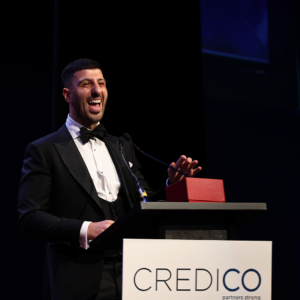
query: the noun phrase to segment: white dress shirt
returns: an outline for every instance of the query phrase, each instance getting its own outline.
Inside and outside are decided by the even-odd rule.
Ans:
[[[80,138],[80,128],[83,126],[75,121],[68,115],[66,122],[66,126],[72,137],[86,165],[92,179],[98,195],[101,198],[109,202],[112,202],[116,200],[120,189],[120,181],[113,162],[104,142],[96,138],[91,139],[85,144],[83,144]],[[88,227],[91,222],[85,221],[82,225],[80,232],[81,247],[85,249],[89,249],[89,244],[87,238],[87,231]]]
[[[92,179],[98,195],[101,198],[109,202],[114,202],[117,198],[121,184],[113,162],[104,142],[96,138],[91,139],[84,145],[79,137],[81,133],[80,128],[84,126],[76,122],[68,115],[66,122],[66,126],[72,137],[86,165]],[[89,242],[87,238],[87,232],[90,221],[84,221],[80,231],[80,246],[85,249],[89,249]],[[168,178],[165,185],[168,186]],[[129,162],[131,168],[133,163]]]

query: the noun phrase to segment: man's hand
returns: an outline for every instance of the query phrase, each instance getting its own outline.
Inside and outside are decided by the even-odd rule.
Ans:
[[[185,155],[181,155],[177,162],[172,162],[170,165],[183,172],[187,174],[187,175],[194,176],[202,170],[202,166],[195,167],[198,163],[197,159],[193,161],[191,157],[187,158]],[[168,168],[168,172],[169,180],[173,183],[183,179],[185,176],[181,174],[170,168]]]
[[[92,240],[109,227],[115,222],[111,220],[103,220],[105,221],[90,223],[87,232],[87,236],[88,240]]]

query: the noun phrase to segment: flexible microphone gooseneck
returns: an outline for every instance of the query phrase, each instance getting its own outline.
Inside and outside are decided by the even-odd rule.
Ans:
[[[139,192],[141,197],[144,200],[141,202],[149,202],[147,198],[146,199],[147,194],[142,188],[139,182],[139,181],[130,167],[129,163],[126,158],[124,154],[123,145],[124,141],[123,137],[119,137],[118,139],[121,149],[121,153],[124,160],[127,166],[135,179],[137,183]]]
[[[131,137],[128,133],[124,133],[123,136],[126,140],[132,144],[136,149],[144,155],[170,168],[182,174],[187,177],[192,177],[185,173],[171,166],[148,154],[143,151],[133,142]]]

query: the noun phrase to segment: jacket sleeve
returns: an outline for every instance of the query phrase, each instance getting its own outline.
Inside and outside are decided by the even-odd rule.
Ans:
[[[22,234],[28,236],[51,242],[74,246],[79,246],[79,233],[83,221],[74,219],[60,218],[51,214],[51,200],[52,178],[51,169],[43,153],[38,145],[32,142],[27,148],[25,153],[21,176],[18,199],[18,211],[19,227]]]

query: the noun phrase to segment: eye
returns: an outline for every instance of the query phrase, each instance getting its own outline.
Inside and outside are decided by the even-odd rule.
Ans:
[[[84,87],[91,85],[90,84],[90,82],[86,81],[84,81],[84,83],[83,81],[81,85]]]

